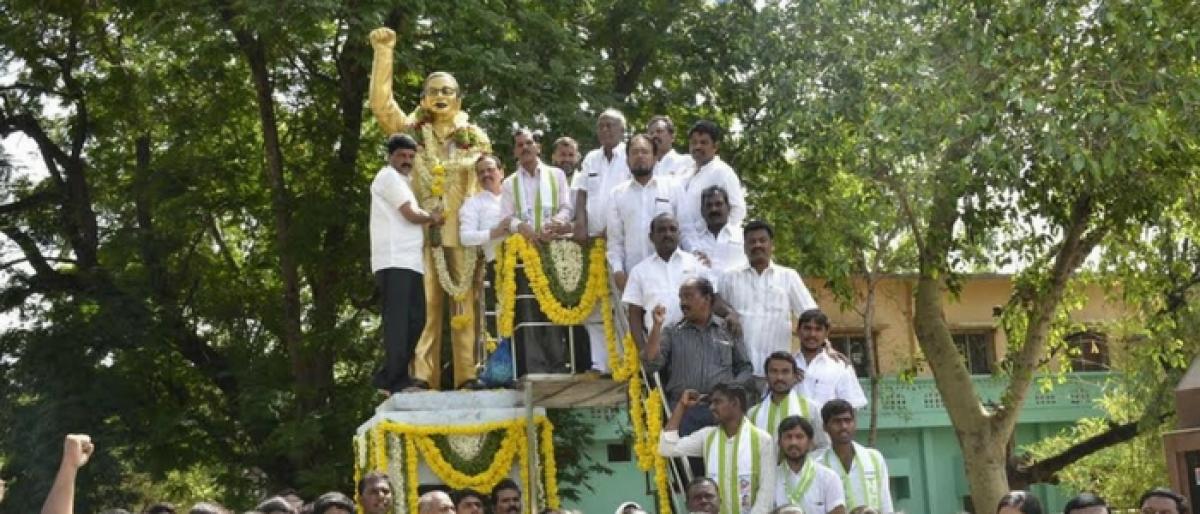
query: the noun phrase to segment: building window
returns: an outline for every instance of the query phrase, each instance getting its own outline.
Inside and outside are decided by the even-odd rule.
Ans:
[[[1106,335],[1102,333],[1093,331],[1085,331],[1071,334],[1066,337],[1067,346],[1071,362],[1071,370],[1076,372],[1095,371],[1109,371],[1109,359]]]
[[[848,356],[855,370],[856,374],[859,378],[867,378],[870,374],[870,352],[864,336],[861,333],[857,334],[834,334],[829,337],[830,342],[833,348],[842,353]]]
[[[967,331],[952,333],[953,340],[959,352],[964,358],[967,367],[970,373],[978,375],[991,374],[994,360],[993,341],[993,331]]]

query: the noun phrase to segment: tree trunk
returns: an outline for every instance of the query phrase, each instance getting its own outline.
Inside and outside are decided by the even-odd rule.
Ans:
[[[988,420],[976,426],[956,428],[963,455],[964,467],[968,482],[973,512],[977,514],[989,514],[993,512],[1001,497],[1009,491],[1006,469],[1006,442],[1009,435],[994,434],[994,428]]]
[[[877,275],[868,271],[865,275],[866,283],[866,301],[864,316],[864,338],[866,349],[869,353],[870,362],[868,367],[871,391],[870,406],[870,414],[868,446],[874,447],[877,439],[880,390],[879,383],[880,374],[878,349],[874,337],[874,326],[876,291],[878,280]]]

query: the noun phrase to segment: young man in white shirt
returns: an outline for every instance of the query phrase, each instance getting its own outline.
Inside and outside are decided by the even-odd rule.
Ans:
[[[700,429],[681,438],[678,431],[685,412],[701,402],[701,395],[695,390],[684,391],[660,437],[659,454],[665,457],[703,457],[705,476],[717,482],[721,497],[720,514],[765,514],[770,511],[774,500],[776,461],[776,446],[771,435],[756,427],[745,418],[746,390],[739,384],[717,384],[709,396],[709,406],[718,424]]]
[[[743,253],[749,260],[724,272],[719,288],[722,297],[737,314],[737,320],[743,329],[751,361],[755,365],[755,377],[765,377],[765,369],[761,366],[769,355],[779,351],[790,352],[792,345],[792,321],[806,311],[817,308],[817,304],[796,270],[775,264],[773,260],[773,230],[770,224],[760,220],[752,220],[742,231]]]
[[[680,177],[691,170],[694,162],[689,155],[678,153],[673,147],[675,140],[675,126],[671,119],[664,115],[656,115],[651,118],[646,127],[646,132],[653,140],[656,147],[655,160],[652,171],[655,177]]]
[[[680,225],[685,234],[699,233],[705,229],[706,224],[702,213],[701,192],[713,185],[720,185],[728,194],[728,201],[730,208],[729,223],[736,227],[740,227],[744,221],[747,213],[747,206],[742,184],[732,168],[717,156],[721,137],[721,130],[714,122],[703,120],[694,125],[689,132],[689,146],[694,163],[692,169],[680,178],[681,198],[679,209]]]
[[[626,145],[628,162],[633,178],[621,183],[612,190],[607,226],[607,258],[611,272],[619,289],[623,290],[628,280],[628,274],[634,266],[653,253],[654,249],[648,236],[651,220],[659,214],[665,213],[674,215],[677,198],[677,192],[674,183],[670,178],[653,175],[651,169],[656,144],[652,138],[643,134],[636,134],[630,138]]]
[[[423,225],[439,226],[443,220],[441,213],[424,211],[418,205],[411,187],[411,173],[418,144],[409,135],[397,134],[387,139],[388,163],[377,174],[371,185],[370,237],[371,243],[371,263],[382,298],[382,318],[385,352],[384,364],[374,375],[373,384],[377,389],[388,394],[399,392],[414,386],[409,370],[414,350],[425,324],[425,298],[423,280]]]
[[[624,114],[612,108],[604,110],[597,119],[596,134],[600,147],[588,152],[582,162],[581,169],[572,182],[572,189],[576,191],[583,208],[576,207],[576,224],[585,224],[589,240],[604,237],[609,216],[611,191],[619,184],[629,179],[631,175],[626,156],[626,145],[622,142],[626,123]],[[588,336],[592,366],[589,371],[595,374],[608,373],[608,356],[602,317],[600,311],[601,306],[598,301],[592,313],[584,323]]]
[[[571,195],[563,170],[544,164],[540,158],[541,147],[532,132],[521,128],[514,134],[514,153],[519,165],[517,171],[503,181],[501,195],[501,217],[508,220],[509,232],[518,233],[531,242],[542,242],[570,231],[572,214]],[[518,365],[524,365],[525,372],[546,373],[564,373],[568,371],[565,362],[553,356],[564,354],[567,344],[566,329],[559,325],[518,326],[514,335],[515,348],[519,354]],[[547,319],[533,299],[518,299],[515,306],[517,323],[547,323]],[[525,273],[518,272],[516,276],[517,295],[532,294]]]
[[[813,456],[814,460],[833,470],[842,481],[846,510],[851,511],[861,506],[873,509],[882,514],[891,514],[895,512],[890,491],[889,476],[886,461],[878,450],[861,445],[853,440],[857,428],[854,408],[845,400],[835,399],[826,403],[822,408],[821,414],[832,441],[832,447]]]
[[[801,384],[797,385],[807,396],[822,405],[833,399],[843,399],[855,408],[861,408],[867,406],[867,399],[852,366],[834,356],[828,347],[829,321],[827,316],[817,308],[802,312],[796,326],[802,349],[795,355],[797,364],[805,374]]]
[[[776,507],[791,505],[802,507],[804,514],[844,514],[848,512],[845,503],[843,484],[836,473],[824,465],[808,457],[812,453],[815,429],[808,419],[800,416],[790,416],[782,420],[776,432],[781,460],[776,475],[775,502]]]
[[[764,367],[767,371],[767,383],[769,387],[769,393],[763,401],[750,408],[747,417],[758,427],[771,434],[777,434],[781,421],[789,417],[798,415],[804,418],[816,428],[815,434],[809,433],[809,448],[813,450],[830,446],[829,437],[825,432],[820,416],[821,406],[794,389],[795,384],[799,381],[799,371],[791,354],[785,351],[771,353],[766,359]]]

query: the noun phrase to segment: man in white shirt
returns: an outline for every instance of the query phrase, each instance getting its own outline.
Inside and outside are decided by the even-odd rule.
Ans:
[[[720,514],[765,514],[770,511],[774,500],[776,461],[776,448],[773,438],[767,433],[756,427],[745,418],[745,388],[736,384],[717,384],[709,396],[709,406],[718,424],[700,429],[681,438],[678,431],[685,412],[700,403],[701,395],[695,390],[684,391],[659,439],[659,454],[665,457],[703,457],[706,476],[717,482],[721,499]]]
[[[500,216],[508,221],[510,232],[519,233],[529,241],[541,242],[569,231],[572,214],[571,193],[562,170],[545,164],[540,159],[541,147],[530,130],[520,129],[514,134],[514,153],[519,165],[517,171],[505,179],[502,185]],[[519,299],[515,305],[518,327],[514,335],[517,352],[524,355],[517,362],[525,365],[525,371],[537,373],[562,373],[567,371],[562,359],[553,357],[566,351],[567,340],[565,327],[545,325],[519,327],[523,323],[549,323],[534,299]],[[516,276],[517,295],[532,294],[525,274],[518,272]]]
[[[798,415],[804,418],[816,428],[815,434],[809,433],[810,445],[812,449],[829,447],[829,436],[825,433],[820,415],[821,405],[793,389],[800,375],[793,356],[785,351],[779,351],[768,356],[764,365],[767,371],[767,381],[769,388],[769,393],[763,401],[750,408],[747,416],[758,427],[771,434],[777,434],[780,422],[786,418]]]
[[[647,134],[653,139],[656,146],[655,161],[652,172],[655,177],[681,177],[692,169],[694,162],[689,155],[678,153],[673,147],[675,140],[675,126],[671,119],[664,115],[656,115],[651,118],[646,127]]]
[[[842,399],[848,402],[855,408],[861,408],[867,405],[867,399],[852,366],[832,355],[827,342],[830,324],[827,316],[817,308],[802,312],[796,325],[801,345],[801,351],[796,354],[796,362],[804,373],[803,383],[797,385],[807,396],[822,405],[833,399]]]
[[[678,297],[681,285],[689,278],[701,276],[705,270],[702,264],[691,254],[679,250],[679,224],[671,214],[663,213],[656,216],[651,222],[649,236],[656,251],[632,268],[621,299],[626,306],[630,330],[639,348],[644,348],[646,331],[653,324],[652,311],[658,304],[666,307],[665,321],[666,325],[674,324],[683,318]]]
[[[682,194],[679,209],[680,225],[685,234],[700,232],[704,230],[706,224],[702,215],[701,192],[713,185],[720,185],[728,194],[728,202],[730,206],[729,222],[736,227],[742,226],[747,213],[747,206],[742,185],[734,170],[717,156],[721,137],[721,130],[714,122],[703,120],[694,125],[689,132],[689,146],[694,163],[691,171],[683,175],[680,185]]]
[[[510,231],[521,234],[531,241],[539,241],[551,237],[568,226],[572,215],[571,196],[564,172],[560,169],[542,163],[540,156],[541,149],[532,132],[527,129],[519,129],[514,136],[514,154],[518,162],[518,171],[506,178],[502,185],[501,216],[510,220]]]
[[[576,224],[584,224],[587,228],[588,239],[605,237],[611,191],[619,184],[629,179],[631,175],[626,156],[626,147],[622,141],[626,123],[624,114],[612,108],[604,110],[597,119],[596,134],[601,147],[591,151],[584,157],[580,172],[576,174],[571,184],[584,209],[576,208]],[[584,324],[588,335],[591,359],[591,372],[602,374],[608,372],[608,360],[603,323],[599,303]]]
[[[836,399],[828,402],[822,407],[822,417],[825,423],[825,428],[832,440],[832,448],[812,456],[814,460],[833,470],[841,480],[845,497],[845,505],[848,512],[863,505],[883,514],[891,514],[895,512],[890,491],[889,476],[886,461],[878,450],[862,446],[853,440],[857,428],[854,409],[846,400]]]
[[[677,192],[671,179],[653,175],[651,169],[654,156],[654,140],[643,134],[636,134],[630,138],[626,146],[628,162],[633,178],[621,183],[612,191],[607,226],[607,260],[617,286],[623,290],[632,267],[653,253],[654,249],[648,236],[651,219],[659,214],[666,213],[674,215],[674,210],[677,199]]]
[[[806,311],[818,306],[796,270],[773,263],[773,228],[765,221],[753,220],[743,230],[744,247],[743,254],[749,260],[726,271],[719,285],[722,298],[737,314],[737,321],[743,329],[755,376],[764,378],[765,370],[761,365],[769,355],[778,351],[791,352],[793,320]]]
[[[805,514],[844,514],[848,513],[845,503],[843,484],[836,473],[822,464],[808,458],[814,439],[814,427],[807,418],[799,416],[791,416],[782,420],[778,427],[777,436],[782,461],[776,472],[775,505],[779,507],[789,505],[800,506]]]
[[[728,193],[718,184],[705,189],[701,194],[705,227],[701,232],[684,233],[683,247],[693,252],[711,271],[710,275],[714,281],[719,281],[720,277],[730,269],[746,264],[747,258],[743,242],[744,238],[742,226],[729,223],[730,208]]]
[[[504,175],[499,159],[492,155],[486,154],[476,159],[475,168],[477,178],[481,191],[465,201],[459,211],[459,233],[461,244],[465,247],[479,247],[482,253],[480,262],[492,263],[495,259],[496,246],[509,234],[509,219],[500,219],[501,187]],[[474,289],[479,306],[496,305],[495,287],[485,288],[484,284],[495,284],[495,271],[493,266],[481,264],[476,269],[476,285]],[[454,354],[454,367],[467,365],[475,366],[482,353],[477,350],[472,356]],[[472,379],[458,386],[462,388],[475,388],[479,386],[478,379]],[[481,307],[478,311],[481,317],[487,309]]]
[[[389,394],[405,390],[415,385],[409,373],[413,353],[425,324],[425,311],[423,247],[423,225],[439,226],[443,220],[441,213],[424,211],[419,207],[411,187],[411,174],[418,144],[409,135],[397,134],[387,139],[388,163],[377,174],[371,185],[370,237],[371,245],[371,266],[382,295],[382,318],[385,352],[385,359],[381,368],[374,374],[373,383],[376,388]]]

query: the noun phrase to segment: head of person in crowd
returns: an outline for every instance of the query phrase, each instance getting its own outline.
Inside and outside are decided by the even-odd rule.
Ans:
[[[290,488],[286,488],[276,493],[274,496],[282,497],[298,511],[303,506],[305,502],[304,500],[297,490]]]
[[[776,436],[778,442],[780,456],[790,463],[800,463],[804,461],[812,446],[814,438],[815,430],[810,421],[802,416],[788,416],[779,423]]]
[[[539,139],[541,137],[529,129],[521,128],[514,131],[514,145],[513,147],[514,157],[521,167],[527,171],[531,171],[535,170],[540,161],[540,156],[541,148]]]
[[[599,115],[596,126],[596,133],[598,142],[604,149],[609,150],[617,146],[621,141],[624,136],[626,121],[625,117],[620,111],[613,108],[608,108]]]
[[[638,512],[644,512],[644,510],[637,502],[628,501],[620,504],[616,509],[614,514],[634,514]]]
[[[393,134],[386,140],[386,147],[389,165],[394,169],[405,175],[410,175],[411,173],[418,145],[412,137],[406,134]]]
[[[389,477],[384,473],[377,471],[373,471],[364,475],[359,481],[357,485],[359,500],[365,514],[384,514],[390,512],[393,500],[393,491]]]
[[[1110,514],[1111,511],[1104,499],[1090,492],[1083,492],[1069,500],[1064,507],[1064,514]]]
[[[785,506],[780,506],[771,511],[771,514],[805,514],[805,511],[801,507],[794,505],[783,505]]]
[[[825,348],[830,326],[829,318],[819,309],[810,309],[801,313],[797,322],[797,335],[800,340],[801,350],[807,355],[819,352]]]
[[[168,502],[158,502],[147,507],[143,512],[143,514],[176,514],[176,507],[172,504]]]
[[[285,499],[279,496],[274,496],[264,500],[256,506],[255,510],[263,514],[298,514],[296,509]]]
[[[764,368],[769,389],[774,399],[778,400],[790,393],[792,389],[799,380],[799,371],[794,357],[786,351],[775,351],[768,356],[764,362]]]
[[[457,514],[484,514],[486,508],[487,498],[483,493],[470,489],[465,489],[454,492],[453,498]]]
[[[450,497],[445,491],[435,490],[422,494],[418,500],[418,510],[419,514],[455,514],[455,507]]]
[[[668,261],[678,248],[681,236],[678,222],[674,216],[669,213],[660,213],[652,219],[650,226],[650,238],[656,252],[664,261]]]
[[[694,124],[688,133],[689,147],[691,155],[698,166],[703,166],[709,163],[717,154],[721,140],[721,128],[715,123],[708,120],[702,120]]]
[[[198,502],[189,509],[189,514],[226,514],[227,510],[216,504],[209,502]]]
[[[626,145],[627,160],[627,164],[633,176],[640,182],[647,180],[652,173],[655,161],[655,156],[656,148],[653,139],[643,134],[636,134],[630,137]]]
[[[461,110],[462,93],[458,83],[454,76],[446,72],[433,72],[427,76],[423,84],[421,95],[421,108],[433,116],[436,121],[451,121]]]
[[[492,514],[520,514],[522,510],[521,492],[519,486],[512,479],[505,479],[500,481],[497,485],[493,487],[491,495],[493,501]]]
[[[727,224],[730,212],[730,205],[728,199],[728,194],[726,190],[718,185],[714,185],[704,189],[701,193],[701,209],[709,231],[716,231],[721,229]]]
[[[502,165],[497,157],[491,154],[483,154],[475,161],[475,168],[477,180],[481,189],[495,193],[499,193],[504,176]]]
[[[660,157],[669,151],[674,144],[675,134],[675,128],[674,124],[670,118],[664,115],[656,115],[651,118],[647,124],[646,128],[646,132],[652,139],[655,143],[655,153],[656,157]]]
[[[716,384],[709,393],[709,407],[716,421],[722,425],[728,425],[742,420],[748,407],[748,396],[745,386],[738,383],[729,382]]]
[[[1044,514],[1043,506],[1037,497],[1026,491],[1021,491],[1011,491],[1003,496],[999,502],[997,508],[997,514]]]
[[[875,509],[868,506],[863,505],[858,507],[849,512],[851,514],[880,514],[880,512]]]
[[[1154,488],[1144,493],[1140,498],[1138,502],[1138,506],[1140,510],[1140,514],[1189,514],[1190,512],[1188,503],[1185,497],[1167,488]]]
[[[769,265],[773,257],[773,228],[767,221],[755,219],[747,223],[743,230],[744,250],[749,262],[754,269],[761,271]]]
[[[829,435],[834,446],[839,446],[853,443],[854,437],[857,428],[854,409],[849,402],[841,399],[834,399],[825,403],[821,410],[825,430]]]
[[[553,148],[552,159],[553,165],[563,170],[568,175],[572,174],[578,167],[580,160],[579,148],[576,140],[568,136],[562,136],[555,140]]]
[[[681,285],[679,292],[680,308],[684,318],[690,323],[703,326],[708,323],[712,315],[713,305],[715,301],[715,290],[710,280],[701,276],[686,278]]]
[[[718,514],[721,501],[717,483],[713,479],[702,476],[698,476],[689,483],[686,489],[686,500],[688,513]]]
[[[312,504],[312,514],[355,514],[355,508],[352,500],[344,494],[334,491],[320,495]]]

